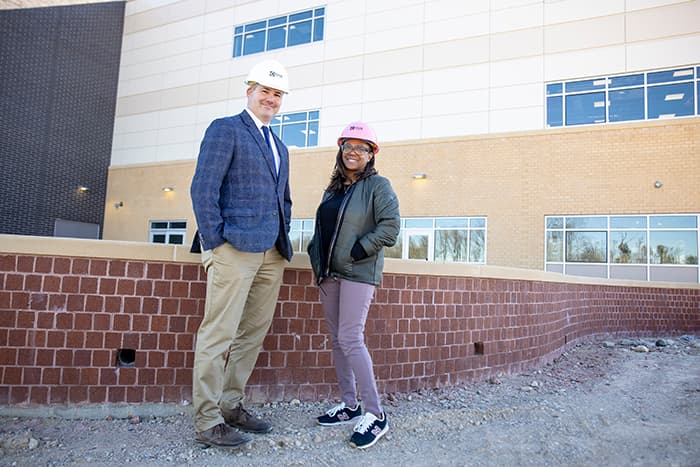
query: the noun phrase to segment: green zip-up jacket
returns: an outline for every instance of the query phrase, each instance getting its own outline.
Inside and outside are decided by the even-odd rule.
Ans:
[[[311,264],[317,283],[330,276],[379,286],[382,277],[384,262],[383,247],[395,245],[400,229],[400,216],[398,199],[387,178],[377,175],[373,175],[352,185],[340,208],[335,225],[320,225],[319,209],[317,208],[314,235],[307,248]],[[322,247],[321,235],[322,229],[334,229],[328,256],[321,251]],[[368,256],[359,260],[354,260],[350,252],[357,241]],[[321,205],[331,197],[331,193],[324,192]]]

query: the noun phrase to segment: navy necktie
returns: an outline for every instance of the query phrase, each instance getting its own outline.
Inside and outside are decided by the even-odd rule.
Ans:
[[[272,148],[270,134],[270,129],[265,125],[263,125],[262,128],[265,139],[269,149],[270,155],[275,163],[275,167],[278,171],[278,163],[276,157],[275,159],[275,154]]]

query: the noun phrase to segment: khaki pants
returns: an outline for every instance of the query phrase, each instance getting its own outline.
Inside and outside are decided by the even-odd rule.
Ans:
[[[202,262],[207,273],[207,289],[204,315],[197,334],[193,375],[193,401],[195,430],[200,433],[224,421],[219,408],[232,409],[244,399],[244,390],[258,357],[265,336],[270,328],[282,280],[285,261],[275,246],[263,253],[249,253],[236,250],[228,242],[212,250],[202,251]]]

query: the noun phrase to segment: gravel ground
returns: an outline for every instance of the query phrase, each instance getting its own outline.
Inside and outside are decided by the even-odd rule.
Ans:
[[[700,466],[700,340],[692,335],[672,338],[616,339],[583,342],[540,369],[524,374],[497,378],[460,387],[407,394],[384,395],[391,431],[372,448],[361,452],[346,444],[353,426],[317,427],[314,419],[330,407],[331,402],[291,402],[249,406],[250,410],[273,422],[273,433],[253,436],[253,444],[237,451],[202,447],[194,442],[190,407],[180,407],[175,415],[120,418],[0,417],[0,466],[52,466],[67,465],[212,466],[235,465],[258,466],[352,466],[510,466],[514,465],[639,466]]]

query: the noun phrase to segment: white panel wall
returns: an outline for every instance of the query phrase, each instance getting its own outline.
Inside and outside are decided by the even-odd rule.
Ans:
[[[351,120],[364,119],[373,123],[383,141],[542,129],[544,125],[544,85],[547,81],[580,78],[700,63],[700,1],[666,0],[327,0],[323,3],[310,0],[135,0],[127,2],[112,160],[113,165],[152,162],[196,157],[201,136],[212,119],[240,112],[245,104],[244,77],[251,66],[263,58],[277,58],[289,68],[291,92],[283,101],[282,112],[320,109],[319,141],[322,146],[334,145],[338,133]],[[321,42],[232,59],[233,26],[321,6],[325,7],[325,38]]]

